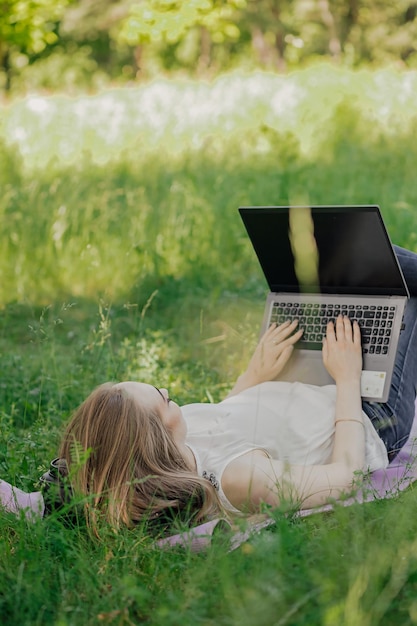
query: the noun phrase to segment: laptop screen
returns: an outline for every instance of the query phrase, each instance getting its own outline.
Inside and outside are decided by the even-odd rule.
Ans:
[[[385,295],[407,296],[408,292],[401,271],[377,206],[321,206],[317,207],[240,207],[239,211],[271,291],[278,292],[318,292],[332,294]],[[305,272],[300,262],[305,258]]]

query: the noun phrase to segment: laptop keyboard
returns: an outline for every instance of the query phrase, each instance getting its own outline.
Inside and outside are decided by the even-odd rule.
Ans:
[[[296,347],[306,349],[321,350],[323,338],[326,332],[327,323],[336,319],[339,314],[349,317],[352,321],[357,320],[361,331],[362,351],[365,353],[387,355],[389,350],[396,306],[340,304],[306,303],[293,302],[286,300],[273,302],[270,323],[276,322],[278,325],[289,319],[298,319],[299,323],[298,328],[304,328],[304,333]]]

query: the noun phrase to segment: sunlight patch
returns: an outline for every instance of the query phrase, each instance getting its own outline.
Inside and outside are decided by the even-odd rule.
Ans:
[[[304,286],[310,293],[314,286],[319,292],[319,279],[318,266],[319,260],[318,251],[314,234],[314,225],[311,213],[311,209],[308,207],[297,206],[290,208],[289,214],[289,232],[291,247],[294,257],[294,269],[302,292]]]

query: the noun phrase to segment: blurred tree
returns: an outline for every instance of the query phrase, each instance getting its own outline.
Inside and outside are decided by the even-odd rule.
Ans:
[[[302,0],[294,2],[290,0],[248,0],[246,8],[242,16],[250,32],[253,51],[262,65],[268,67],[282,70],[286,69],[286,50],[287,44],[297,39],[299,34],[298,16],[300,7],[304,9]]]
[[[185,40],[190,31],[198,31],[200,46],[198,58],[198,69],[202,70],[210,66],[212,44],[224,44],[227,40],[234,41],[240,37],[239,23],[239,9],[245,7],[247,0],[190,0],[186,3],[179,0],[143,0],[131,3],[129,14],[123,22],[119,35],[119,41],[136,46],[140,51],[145,46],[157,46],[161,44],[168,46],[174,46]]]
[[[121,21],[127,17],[132,0],[80,0],[75,4],[68,7],[63,16],[60,26],[59,33],[62,41],[67,47],[73,44],[77,46],[87,46],[92,57],[100,67],[104,67],[111,75],[113,66],[119,71],[123,60],[120,56],[115,42]],[[132,56],[131,50],[127,53]]]
[[[28,64],[32,56],[40,53],[48,46],[55,44],[58,39],[57,30],[59,21],[70,0],[1,0],[0,5],[0,70],[5,74],[5,89],[9,90],[12,72]]]
[[[259,67],[276,71],[293,69],[318,59],[329,59],[349,65],[398,63],[406,67],[417,67],[417,0],[315,0],[0,0],[0,75],[5,76],[4,85],[8,90],[11,78],[18,83],[19,77],[33,88],[41,86],[51,90],[62,86],[77,89],[101,85],[112,79],[121,82],[139,77],[149,78],[160,71],[184,71],[194,76],[203,75],[210,76],[239,65],[249,69]]]
[[[417,63],[417,2],[408,0],[398,0],[394,3],[383,0],[370,0],[366,2],[357,0],[358,8],[356,24],[352,31],[349,41],[354,46],[357,59],[363,62],[370,62],[378,65],[393,62],[416,67]]]
[[[379,65],[394,62],[405,63],[409,66],[417,63],[417,1],[399,0],[394,3],[388,0],[247,0],[246,7],[242,12],[242,19],[239,25],[242,31],[244,27],[250,31],[253,49],[261,65],[285,69],[289,66],[293,67],[315,58],[328,58],[354,65],[371,62]]]

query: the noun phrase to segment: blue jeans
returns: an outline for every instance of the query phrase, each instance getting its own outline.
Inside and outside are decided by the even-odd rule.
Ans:
[[[406,306],[404,317],[405,328],[401,331],[395,362],[393,376],[387,403],[367,402],[362,403],[364,412],[368,415],[387,449],[390,461],[394,458],[406,442],[414,419],[417,377],[417,254],[396,246],[393,246],[410,292],[410,298]]]

